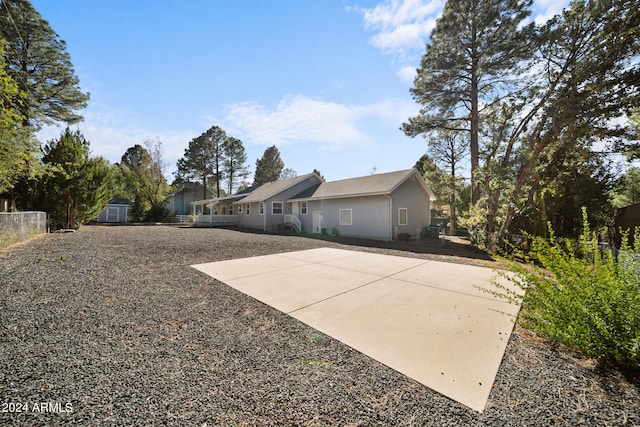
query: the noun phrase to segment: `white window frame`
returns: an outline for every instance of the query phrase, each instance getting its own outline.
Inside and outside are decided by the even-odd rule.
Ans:
[[[301,202],[300,207],[300,209],[301,215],[307,215],[308,213],[308,202]]]
[[[272,201],[271,204],[272,209],[270,210],[272,211],[271,214],[274,215],[284,215],[284,202],[280,201]],[[275,210],[275,205],[278,204],[281,206],[280,213],[276,213]]]
[[[351,207],[346,209],[339,209],[339,225],[352,225],[352,211]],[[343,212],[349,212],[349,216],[348,221],[344,220],[343,219]]]
[[[248,203],[246,204],[245,213],[246,215],[250,215],[250,203]]]
[[[408,209],[406,208],[398,208],[398,225],[401,226],[407,226],[408,224]],[[404,211],[404,224],[401,220],[402,216],[401,212]]]
[[[232,204],[229,208],[229,215],[234,215],[233,210],[233,206]]]
[[[238,212],[239,214],[242,213],[242,204],[239,204],[238,207]]]
[[[264,213],[265,203],[261,202],[259,204],[259,213],[260,215],[264,215]]]

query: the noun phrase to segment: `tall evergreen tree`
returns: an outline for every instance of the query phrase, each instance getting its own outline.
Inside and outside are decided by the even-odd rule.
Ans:
[[[284,163],[280,157],[280,153],[277,147],[274,145],[267,148],[261,158],[256,160],[256,168],[254,178],[254,186],[262,185],[262,184],[276,181],[279,179],[284,168]]]
[[[25,96],[16,103],[16,107],[20,112],[27,127],[37,129],[43,124],[49,124],[57,122],[74,123],[79,122],[82,118],[76,111],[85,107],[90,96],[79,89],[79,80],[74,71],[69,54],[66,50],[66,44],[34,8],[28,0],[2,0],[0,7],[0,30],[7,43],[4,56],[9,66],[9,74],[17,83]]]
[[[110,172],[110,163],[101,157],[90,157],[89,143],[78,130],[72,131],[67,127],[58,139],[49,141],[43,148],[44,155],[42,160],[47,169],[47,173],[39,183],[39,191],[42,208],[50,213],[54,224],[68,228],[74,228],[87,221],[96,217],[101,210],[106,206],[108,198],[108,180]]]
[[[479,136],[482,123],[483,105],[490,105],[497,98],[506,96],[515,84],[518,66],[525,59],[529,58],[534,47],[531,38],[532,26],[520,27],[530,13],[531,0],[449,0],[445,5],[441,16],[437,21],[422,59],[411,92],[415,100],[423,106],[419,114],[403,124],[403,130],[408,136],[426,135],[438,129],[443,129],[467,133],[469,139],[472,179],[471,198],[473,204],[479,200],[479,187],[475,176],[480,164]]]
[[[177,161],[178,176],[184,179],[200,178],[203,185],[203,199],[207,198],[207,183],[210,176],[215,180],[217,197],[220,197],[220,184],[223,174],[224,143],[227,137],[225,132],[217,126],[213,126],[198,137],[189,142],[189,146],[185,150],[183,157]]]
[[[442,166],[447,173],[447,195],[449,200],[450,228],[450,234],[455,236],[456,218],[456,210],[458,194],[463,185],[463,181],[459,175],[461,162],[468,152],[468,146],[459,133],[440,129],[437,133],[436,137],[429,140],[428,144],[430,152],[435,162]]]
[[[22,117],[16,106],[21,96],[18,85],[7,73],[7,65],[3,55],[3,48],[4,42],[0,37],[0,194],[12,189],[22,166],[32,150],[30,139],[20,127]]]
[[[145,141],[146,148],[138,144],[128,149],[121,158],[120,168],[125,178],[126,184],[129,190],[134,196],[134,202],[133,211],[135,216],[142,216],[161,204],[167,193],[167,186],[166,179],[162,173],[161,160],[159,152],[161,148],[159,141],[156,141],[156,150],[152,141]],[[154,156],[150,153],[156,151]]]
[[[233,190],[247,178],[248,174],[247,165],[246,166],[247,157],[246,152],[241,140],[231,137],[226,137],[224,144],[224,171],[227,181],[228,194],[233,194]]]
[[[640,10],[633,0],[575,0],[565,11],[548,22],[541,30],[543,42],[539,51],[544,78],[540,77],[526,114],[521,114],[508,141],[501,164],[505,165],[515,160],[519,163],[512,182],[507,208],[498,232],[498,238],[502,239],[512,228],[512,224],[518,215],[532,207],[532,201],[540,198],[540,169],[545,166],[540,160],[555,158],[554,163],[562,163],[564,168],[589,168],[592,161],[590,156],[572,157],[573,152],[591,149],[596,141],[614,142],[628,133],[618,120],[629,114],[640,102],[640,63],[636,60],[640,52],[640,38],[638,34]]]

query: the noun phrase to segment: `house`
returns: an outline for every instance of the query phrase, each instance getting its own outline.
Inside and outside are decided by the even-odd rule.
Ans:
[[[191,203],[197,200],[212,198],[215,196],[210,189],[207,189],[205,197],[203,185],[198,182],[184,182],[174,191],[169,194],[165,200],[164,205],[169,211],[177,215],[187,215],[191,213],[197,213],[197,211],[192,210],[193,207]],[[201,209],[199,213],[203,213]],[[201,206],[202,209],[205,206]]]
[[[208,201],[200,201],[194,202],[194,206],[207,202],[207,206],[212,214],[198,217],[195,222],[209,224],[235,224],[246,227],[268,231],[278,231],[283,229],[285,225],[291,225],[285,220],[292,215],[291,205],[286,203],[287,199],[306,189],[322,182],[322,178],[313,173],[263,184],[254,188],[249,188],[233,195],[214,199]]]
[[[128,221],[128,211],[130,204],[128,199],[118,198],[113,198],[108,201],[107,207],[102,210],[99,214],[97,220],[99,222],[119,223]]]
[[[12,212],[16,211],[15,200],[14,198],[11,194],[7,193],[0,193],[0,212]]]
[[[424,228],[429,226],[431,202],[436,197],[416,169],[399,171],[329,182],[325,182],[314,173],[270,183],[229,196],[211,200],[207,205],[211,210],[211,215],[199,217],[199,222],[214,224],[219,223],[231,223],[246,227],[268,231],[277,231],[289,226],[296,230],[317,233],[330,233],[379,240],[390,240],[406,238],[419,238]]]
[[[633,244],[635,236],[634,237],[636,227],[640,227],[640,203],[636,203],[616,210],[612,223],[613,229],[614,243],[616,247],[620,247],[622,240],[622,234],[627,231],[630,243]]]
[[[323,183],[307,189],[288,200],[293,214],[299,217],[302,229],[318,233],[324,232],[341,235],[379,240],[389,240],[415,238],[420,238],[423,229],[429,226],[431,202],[435,197],[432,191],[416,169],[405,170]]]

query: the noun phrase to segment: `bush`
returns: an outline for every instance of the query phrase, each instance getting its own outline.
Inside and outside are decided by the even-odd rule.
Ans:
[[[519,317],[521,324],[541,335],[580,350],[587,355],[605,361],[610,361],[628,367],[640,368],[640,245],[637,241],[633,247],[624,244],[616,256],[609,250],[601,250],[586,218],[586,210],[583,209],[583,231],[579,241],[559,240],[550,229],[550,240],[539,238],[533,240],[531,252],[526,255],[521,252],[517,254],[528,260],[528,265],[510,261],[510,270],[516,275],[500,274],[527,291],[523,298],[514,293],[503,290],[502,296],[511,299],[522,298],[522,310]]]

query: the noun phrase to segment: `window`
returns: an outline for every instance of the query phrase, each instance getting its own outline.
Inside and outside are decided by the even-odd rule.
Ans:
[[[242,205],[238,205],[238,213],[242,213]]]
[[[408,223],[408,215],[407,208],[399,208],[398,211],[398,225],[402,226],[406,226]]]
[[[303,215],[307,215],[308,211],[308,202],[302,202],[301,205],[301,214]]]
[[[246,208],[245,211],[246,215],[250,215],[250,204],[248,204],[250,203],[246,204]]]
[[[229,209],[229,215],[233,215],[233,206],[230,206]]]
[[[226,215],[226,206],[222,206],[221,213],[222,215]]]
[[[273,203],[272,201],[272,215],[282,215],[283,213],[283,202],[278,202],[274,201]]]
[[[339,221],[340,225],[352,225],[352,209],[340,209],[339,212]]]
[[[259,205],[259,213],[260,215],[264,215],[264,203],[260,202]]]

